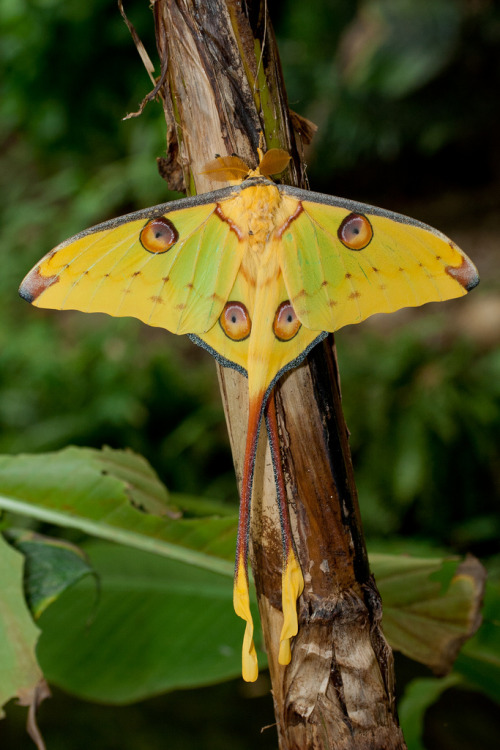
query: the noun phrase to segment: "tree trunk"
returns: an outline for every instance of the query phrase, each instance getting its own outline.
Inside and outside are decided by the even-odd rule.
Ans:
[[[274,477],[265,430],[261,430],[252,503],[251,557],[272,683],[272,689],[281,750],[315,748],[405,748],[395,709],[392,653],[380,629],[381,602],[368,566],[345,424],[341,410],[339,382],[332,336],[313,350],[304,364],[285,375],[275,389],[281,446],[295,544],[305,578],[305,589],[299,601],[299,632],[292,642],[292,661],[286,668],[277,663],[277,647],[281,625],[281,546]],[[203,192],[221,186],[202,173],[205,164],[216,156],[235,153],[254,168],[261,130],[268,146],[285,148],[293,158],[283,177],[290,184],[306,187],[301,157],[305,122],[289,113],[274,35],[264,2],[228,0],[156,0],[153,7],[162,73],[160,92],[163,98],[168,131],[168,160],[163,160],[163,173],[177,189],[183,180],[188,192]],[[241,481],[247,419],[247,381],[238,372],[217,366],[237,477]]]

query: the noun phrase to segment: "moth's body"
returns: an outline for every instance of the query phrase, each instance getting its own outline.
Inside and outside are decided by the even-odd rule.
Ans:
[[[248,373],[250,395],[261,398],[279,372],[298,356],[320,335],[321,331],[304,330],[291,351],[290,341],[281,341],[274,332],[273,324],[278,308],[289,299],[281,268],[279,251],[282,233],[290,222],[290,217],[300,210],[300,202],[283,194],[273,182],[259,178],[254,180],[257,184],[249,184],[232,198],[218,203],[216,211],[219,218],[227,223],[236,234],[241,248],[241,263],[235,283],[229,295],[229,299],[238,302],[243,299],[252,325],[248,337],[236,343],[228,337],[221,326],[217,324],[205,333],[197,334],[197,338],[206,344],[223,359],[236,364]]]
[[[24,278],[19,294],[37,306],[136,317],[148,324],[191,336],[224,364],[248,374],[249,416],[240,505],[234,596],[235,610],[246,622],[243,650],[243,677],[256,680],[257,668],[248,590],[247,559],[250,507],[257,438],[264,408],[271,442],[282,525],[283,559],[282,603],[284,620],[280,640],[280,664],[290,661],[290,640],[298,630],[296,603],[304,582],[295,554],[288,518],[283,474],[278,454],[278,436],[273,399],[268,396],[281,373],[303,360],[310,348],[331,331],[363,320],[371,314],[462,296],[479,282],[476,267],[456,245],[441,233],[417,221],[372,206],[276,184],[261,175],[281,172],[290,157],[270,150],[242,184],[148,209],[85,230],[53,250]],[[236,158],[222,158],[222,173],[235,169],[244,176],[248,169]]]

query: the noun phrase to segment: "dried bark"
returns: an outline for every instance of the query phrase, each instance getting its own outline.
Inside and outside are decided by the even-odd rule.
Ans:
[[[395,709],[392,653],[380,629],[381,601],[369,571],[348,444],[348,435],[342,413],[332,336],[313,350],[305,363],[282,378],[277,387],[277,410],[293,533],[306,584],[299,606],[300,631],[292,646],[292,660],[288,668],[277,664],[277,645],[281,623],[281,549],[275,488],[269,449],[264,429],[259,443],[252,505],[252,563],[269,663],[280,746],[281,750],[316,749],[405,748]],[[298,152],[302,145],[301,133],[293,130],[275,40],[265,4],[259,1],[242,3],[235,0],[156,0],[153,6],[163,82],[160,87],[167,121],[169,164],[162,163],[162,173],[179,185],[181,172],[188,192],[204,192],[219,186],[201,171],[216,154],[237,154],[254,167],[260,131],[264,131],[267,145],[284,148],[292,154],[291,166],[282,178],[291,184],[305,187],[305,171]],[[247,381],[238,372],[218,367],[218,372],[237,477],[241,479],[247,415]],[[300,118],[293,116],[294,127],[300,127]]]

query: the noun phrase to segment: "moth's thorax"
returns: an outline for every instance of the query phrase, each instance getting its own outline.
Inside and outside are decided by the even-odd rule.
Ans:
[[[241,190],[239,194],[221,205],[221,211],[225,218],[231,222],[241,241],[247,242],[250,253],[261,258],[261,262],[265,262],[273,244],[270,240],[279,233],[280,228],[284,226],[296,209],[298,204],[296,200],[283,195],[274,184],[270,183],[248,186]]]

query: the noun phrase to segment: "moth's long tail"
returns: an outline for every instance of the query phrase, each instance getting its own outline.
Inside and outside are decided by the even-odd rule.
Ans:
[[[250,606],[248,572],[248,550],[250,527],[250,515],[255,459],[263,407],[263,395],[250,400],[248,425],[240,503],[233,596],[234,607],[236,614],[246,621],[246,625],[242,650],[242,674],[245,681],[256,681],[258,674],[258,665],[253,636],[254,627]],[[290,640],[298,633],[297,600],[304,588],[303,576],[294,549],[289,517],[284,478],[279,449],[279,440],[274,397],[272,392],[268,399],[265,412],[275,476],[283,547],[282,593],[283,624],[280,636],[280,643],[278,660],[280,664],[287,665],[291,658]]]
[[[248,572],[248,550],[250,527],[250,518],[251,500],[256,453],[263,406],[263,394],[258,398],[250,399],[248,423],[241,492],[235,565],[235,573],[233,593],[233,603],[236,614],[246,621],[242,652],[242,676],[245,681],[254,682],[258,677],[258,665],[253,636],[254,627],[250,607]]]
[[[256,654],[253,639],[253,623],[250,608],[248,582],[248,546],[250,526],[250,509],[258,435],[265,404],[268,400],[266,415],[275,473],[283,544],[282,599],[284,621],[280,639],[279,663],[288,664],[290,660],[290,638],[297,633],[296,601],[303,588],[303,578],[294,550],[290,526],[283,473],[280,457],[278,432],[273,393],[267,398],[271,385],[281,370],[283,363],[289,362],[282,348],[283,341],[278,334],[286,337],[287,331],[281,331],[283,305],[289,305],[285,298],[286,292],[279,267],[276,263],[277,251],[271,258],[275,258],[275,264],[260,266],[252,308],[252,319],[247,358],[249,409],[248,425],[240,503],[234,593],[234,605],[236,613],[246,621],[243,649],[243,678],[252,682],[257,678],[258,670]]]
[[[301,569],[295,553],[290,523],[284,476],[280,454],[278,428],[274,395],[274,390],[270,395],[266,407],[266,423],[271,451],[275,478],[279,510],[283,550],[282,587],[282,594],[283,624],[280,636],[279,663],[286,666],[291,660],[291,650],[290,646],[291,638],[298,633],[297,600],[304,589],[304,581]]]

